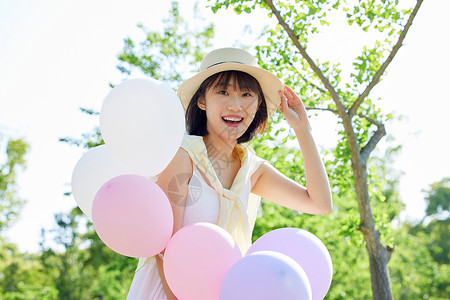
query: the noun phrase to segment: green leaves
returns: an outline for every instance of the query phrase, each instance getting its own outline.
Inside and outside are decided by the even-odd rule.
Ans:
[[[437,216],[444,214],[448,214],[450,211],[450,178],[444,178],[438,182],[434,183],[430,186],[429,190],[425,191],[426,196],[425,198],[427,206],[426,209],[426,216]]]
[[[47,275],[52,271],[45,272],[40,264],[38,255],[24,253],[20,253],[16,245],[9,243],[0,236],[0,298],[5,300],[26,299],[38,299],[49,300],[58,299],[58,291],[51,283]]]
[[[410,14],[412,11],[411,9],[398,11],[398,0],[393,1],[391,0],[359,0],[356,6],[346,6],[343,10],[347,12],[348,25],[356,24],[366,32],[372,28],[382,32],[386,29],[395,28],[399,27]]]
[[[247,13],[251,13],[251,12],[257,5],[262,6],[264,6],[264,0],[252,1],[254,0],[227,0],[223,1],[217,0],[208,0],[208,2],[213,2],[215,3],[209,6],[212,9],[213,13],[217,13],[218,10],[222,8],[228,9],[230,5],[233,6],[233,9],[235,13],[240,14],[243,12]]]
[[[99,126],[97,126],[93,128],[91,132],[86,133],[82,134],[81,138],[65,137],[59,138],[60,143],[61,142],[68,143],[69,145],[73,145],[79,147],[85,148],[87,149],[95,147],[104,144],[104,142],[102,138]],[[92,114],[97,114],[97,112],[93,112]],[[89,114],[91,114],[88,112],[84,112]]]
[[[186,22],[180,14],[178,6],[178,2],[174,1],[168,17],[162,21],[165,25],[163,32],[152,31],[148,30],[141,24],[137,25],[144,33],[145,39],[138,42],[134,41],[129,38],[125,38],[123,49],[118,58],[120,62],[117,68],[126,75],[130,75],[133,69],[137,69],[153,78],[164,81],[172,87],[176,89],[183,80],[184,75],[198,70],[198,64],[206,53],[211,47],[210,41],[214,34],[214,26],[212,23],[206,24],[198,19],[194,25]]]
[[[58,294],[58,299],[93,299],[97,297],[102,297],[110,299],[121,299],[125,298],[135,271],[136,259],[120,255],[107,247],[99,238],[95,232],[91,221],[76,207],[68,213],[60,213],[55,215],[56,229],[43,231],[41,244],[42,250],[39,257],[39,262],[42,269],[46,270],[47,286],[55,289]],[[58,252],[47,245],[57,245]]]
[[[252,8],[245,5],[241,6],[238,6],[234,7],[234,11],[238,14],[241,14],[242,12],[249,13],[251,12]],[[217,9],[216,10],[217,12]]]
[[[448,219],[446,223],[435,220],[427,226],[420,224],[415,226],[411,224],[405,223],[402,227],[398,228],[394,237],[397,251],[393,253],[390,263],[390,270],[394,294],[400,295],[405,299],[447,299],[450,292],[450,287],[448,283],[450,279],[449,259],[448,255],[450,238],[449,234],[450,223]],[[446,261],[439,260],[446,256]],[[444,254],[444,256],[439,256],[438,252]]]
[[[355,83],[362,84],[366,84],[370,82],[374,77],[380,68],[385,59],[389,54],[388,46],[390,46],[390,42],[386,39],[384,43],[377,41],[376,40],[374,48],[370,49],[365,46],[364,47],[361,55],[357,57],[355,62],[353,63],[354,69],[357,72],[353,72],[349,75],[354,79]]]
[[[4,149],[4,155],[5,159],[4,162],[0,161],[0,232],[11,226],[18,216],[21,209],[25,202],[25,201],[18,196],[16,189],[16,175],[19,170],[25,168],[26,163],[25,156],[30,146],[22,139],[8,139],[5,148],[2,147],[2,143],[0,143],[0,149]]]

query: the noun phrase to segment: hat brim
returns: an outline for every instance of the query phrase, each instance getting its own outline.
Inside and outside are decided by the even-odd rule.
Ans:
[[[259,83],[263,92],[266,101],[268,116],[270,116],[278,109],[281,100],[278,91],[284,91],[284,86],[280,79],[270,72],[258,67],[246,65],[238,63],[223,63],[211,67],[184,81],[180,86],[177,92],[177,94],[182,104],[185,111],[195,93],[203,82],[204,80],[213,75],[225,71],[242,71],[254,77]]]

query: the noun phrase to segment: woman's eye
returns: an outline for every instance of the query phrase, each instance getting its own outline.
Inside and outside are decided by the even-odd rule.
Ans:
[[[227,95],[228,94],[227,91],[223,90],[221,91],[218,92],[218,93],[223,95]]]
[[[244,93],[243,96],[246,97],[251,97],[254,96],[250,93]]]

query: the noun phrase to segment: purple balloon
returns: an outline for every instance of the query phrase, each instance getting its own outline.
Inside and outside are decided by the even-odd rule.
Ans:
[[[249,300],[253,299],[262,300],[291,300],[296,299],[307,300],[311,300],[311,287],[308,279],[302,268],[293,259],[286,255],[273,251],[260,251],[244,257],[234,264],[226,274],[220,288],[220,300]]]
[[[307,275],[311,285],[313,300],[322,300],[328,292],[331,282],[333,272],[332,261],[328,250],[318,237],[307,231],[296,228],[280,228],[267,233],[260,237],[247,251],[246,256],[258,251],[270,250],[282,253],[292,258],[300,265]]]

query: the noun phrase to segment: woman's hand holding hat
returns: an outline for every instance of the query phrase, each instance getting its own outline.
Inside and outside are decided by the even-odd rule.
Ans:
[[[290,126],[295,130],[300,129],[310,129],[309,123],[305,106],[301,100],[291,88],[286,85],[284,92],[278,91],[281,98],[281,102],[279,106],[280,111],[285,117]]]

